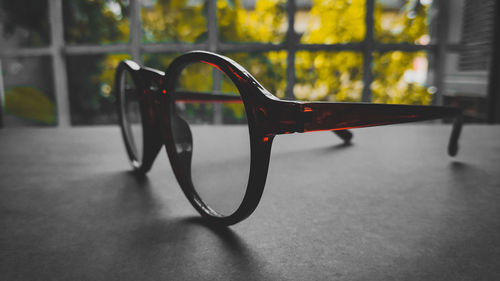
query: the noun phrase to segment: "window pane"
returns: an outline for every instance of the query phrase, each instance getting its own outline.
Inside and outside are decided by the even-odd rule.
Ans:
[[[72,1],[63,1],[64,29],[64,33],[65,41],[69,43],[100,44],[107,44],[129,42],[129,18],[128,20],[129,1],[125,0],[96,0],[92,1],[82,0],[74,0]]]
[[[294,87],[294,95],[299,100],[324,101],[341,101],[356,102],[361,100],[361,95],[363,86],[362,77],[362,65],[363,61],[362,54],[357,52],[344,51],[340,52],[322,51],[313,52],[303,51],[298,51],[296,57],[295,63],[296,75],[296,84]]]
[[[251,42],[274,43],[279,43],[284,41],[288,22],[286,12],[286,1],[282,0],[237,1],[218,0],[217,5],[219,36],[222,41],[231,42]]]
[[[376,41],[387,43],[405,42],[410,43],[425,45],[429,44],[430,40],[428,24],[428,17],[432,0],[377,0],[375,4],[375,21],[374,36]]]
[[[300,43],[332,44],[354,42],[359,42],[363,40],[365,35],[365,0],[343,0],[329,1],[313,0],[309,3],[300,1],[297,6],[298,10],[296,14],[295,25],[295,31],[301,35]]]
[[[276,96],[282,98],[285,96],[286,80],[286,65],[287,51],[269,51],[271,52],[253,53],[228,53],[224,54],[241,65],[265,88],[271,93]]]
[[[4,102],[4,123],[6,127],[28,125],[55,125],[57,121],[52,72],[52,66],[50,57],[11,58],[2,60],[2,67],[5,91]]]
[[[126,54],[112,54],[108,55],[90,55],[68,56],[67,59],[68,83],[71,113],[71,121],[73,125],[104,124],[117,123],[117,112],[115,103],[115,97],[113,92],[115,71],[116,67],[121,60],[131,58]]]
[[[374,53],[374,59],[373,68],[374,80],[371,86],[372,94],[372,101],[376,103],[427,105],[432,103],[432,94],[436,90],[432,87],[426,87],[428,65],[427,52],[410,52],[394,51],[383,53]]]
[[[172,1],[148,0],[146,1],[141,1],[141,15],[143,35],[142,42],[187,42],[191,43],[203,41],[207,36],[207,24],[205,14],[205,2],[201,0],[180,0]]]
[[[0,45],[1,49],[17,47],[36,47],[49,45],[50,39],[49,35],[50,29],[48,18],[48,1],[39,1],[19,0],[17,1],[0,1],[0,26],[4,25],[0,30],[1,34]]]

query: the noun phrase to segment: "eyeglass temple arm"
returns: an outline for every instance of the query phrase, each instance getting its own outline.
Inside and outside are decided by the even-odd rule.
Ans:
[[[463,121],[460,109],[448,107],[436,106],[396,105],[386,104],[354,103],[336,103],[306,102],[304,103],[298,103],[300,112],[299,117],[296,121],[298,132],[304,132],[323,131],[327,130],[334,131],[365,127],[403,123],[452,117],[455,119],[448,146],[448,155],[455,156],[458,151],[458,140],[460,136]]]
[[[221,93],[207,92],[181,91],[176,91],[176,101],[180,102],[184,102],[211,103],[242,103],[242,99],[239,95],[225,94]],[[151,68],[147,67],[142,67],[140,70],[143,75],[152,81],[157,85],[161,85],[164,79],[165,73],[156,69]],[[339,137],[346,143],[350,142],[353,136],[352,132],[348,130],[335,130],[334,133]],[[135,98],[138,96],[134,94],[135,89],[131,89],[126,92],[129,96],[129,98]]]
[[[241,97],[237,95],[217,93],[209,93],[186,91],[177,91],[176,94],[176,101],[182,102],[213,103],[242,103]],[[349,130],[343,129],[345,130],[336,130],[332,132],[342,139],[346,144],[352,139],[353,135]]]

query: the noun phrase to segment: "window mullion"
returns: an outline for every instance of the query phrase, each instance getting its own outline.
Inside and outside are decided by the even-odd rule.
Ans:
[[[3,75],[4,75],[2,71],[2,61],[0,57],[0,128],[4,127],[3,126],[3,109],[5,104],[4,97],[5,96],[4,91]]]
[[[49,0],[49,16],[50,24],[51,46],[50,45],[53,71],[53,76],[55,91],[57,110],[57,121],[59,127],[66,127],[70,126],[70,115],[69,95],[67,77],[65,55],[63,52],[65,46],[64,37],[64,29],[62,0]]]
[[[437,48],[433,51],[434,59],[434,79],[433,83],[438,89],[436,93],[433,98],[433,105],[443,105],[444,85],[444,77],[446,58],[447,49],[448,27],[449,17],[448,8],[449,4],[448,0],[441,0],[437,2],[437,16],[432,22],[436,28],[436,34],[433,40],[437,44]],[[433,5],[436,5],[434,2]]]
[[[207,17],[208,47],[209,51],[217,53],[219,44],[218,39],[217,16],[217,0],[207,0]],[[222,124],[223,118],[222,104],[218,103],[213,103],[213,124]],[[221,89],[221,84],[222,78],[220,72],[213,69],[212,74],[212,92],[219,92]]]
[[[286,35],[286,41],[287,59],[286,74],[287,80],[285,94],[286,99],[294,100],[295,98],[293,91],[294,86],[295,82],[295,58],[297,47],[298,40],[298,36],[295,31],[294,26],[295,21],[296,5],[296,0],[288,0],[287,5],[288,27]]]
[[[373,80],[372,66],[373,58],[373,51],[375,46],[374,37],[374,0],[366,0],[365,15],[365,38],[363,42],[363,81],[362,102],[371,102],[371,92],[370,87]]]
[[[213,52],[217,52],[218,50],[218,39],[217,16],[217,1],[215,0],[207,0],[207,19],[208,45],[209,51]]]
[[[130,20],[130,42],[129,49],[132,59],[136,61],[141,62],[141,46],[142,42],[141,38],[142,36],[142,32],[140,14],[140,1],[130,1],[130,10],[129,14]]]

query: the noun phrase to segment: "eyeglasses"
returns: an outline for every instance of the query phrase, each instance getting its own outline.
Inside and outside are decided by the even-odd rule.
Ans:
[[[186,197],[200,214],[213,222],[229,225],[237,223],[248,217],[256,208],[263,192],[267,175],[272,141],[275,135],[319,131],[332,131],[346,142],[350,141],[352,134],[348,129],[451,117],[455,118],[448,146],[448,154],[453,157],[458,151],[458,142],[462,125],[461,110],[449,107],[377,104],[365,103],[306,102],[281,100],[270,93],[261,85],[240,65],[227,57],[204,51],[194,51],[182,55],[173,60],[165,72],[141,66],[131,60],[121,61],[116,70],[115,83],[121,129],[127,152],[133,169],[140,174],[147,174],[164,144],[175,176]],[[231,126],[203,126],[202,124],[217,118]]]

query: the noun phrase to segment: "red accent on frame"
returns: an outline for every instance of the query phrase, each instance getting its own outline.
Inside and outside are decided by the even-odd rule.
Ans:
[[[201,60],[202,63],[208,64],[216,68],[222,72],[223,72],[225,71],[221,71],[223,70],[217,65],[216,64]]]
[[[227,66],[232,73],[240,80],[244,82],[248,82],[243,78],[237,73],[229,66]],[[202,63],[205,63],[210,65],[216,68],[222,72],[224,73],[224,71],[217,65],[213,63],[201,60]]]
[[[228,65],[229,70],[236,76],[237,76],[238,79],[246,83],[247,81],[239,75],[229,66]]]

